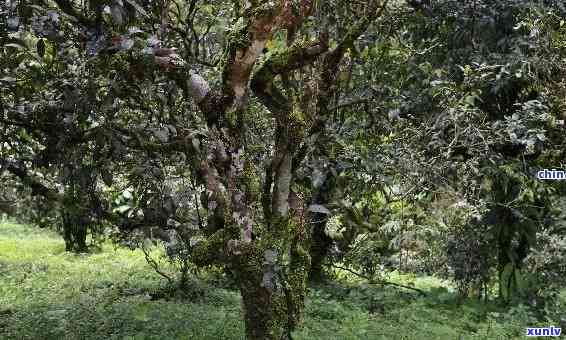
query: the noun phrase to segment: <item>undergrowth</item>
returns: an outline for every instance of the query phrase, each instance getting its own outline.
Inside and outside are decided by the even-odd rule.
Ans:
[[[165,285],[160,277],[147,266],[142,253],[106,244],[96,253],[78,255],[66,253],[62,239],[51,231],[4,222],[0,227],[0,339],[244,339],[239,293],[225,284],[219,284],[212,274],[199,280],[193,280],[186,292],[179,292]],[[366,284],[345,276],[333,282],[311,288],[308,298],[304,326],[293,335],[295,339],[521,339],[527,326],[559,326],[550,320],[538,320],[527,307],[504,308],[494,303],[484,303],[472,300],[460,302],[453,291],[443,288],[446,284],[433,278],[417,278],[413,284],[427,292],[427,296],[420,296],[414,292]],[[406,279],[398,275],[390,279],[402,282]]]

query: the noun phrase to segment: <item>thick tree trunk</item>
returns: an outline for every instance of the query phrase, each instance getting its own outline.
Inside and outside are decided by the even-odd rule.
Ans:
[[[332,240],[325,232],[327,216],[322,214],[314,214],[315,218],[319,218],[322,220],[316,220],[313,224],[311,245],[310,249],[311,263],[309,274],[309,280],[313,282],[320,282],[324,280],[324,261],[332,244]],[[315,216],[317,215],[323,215],[321,216]]]
[[[233,269],[242,294],[247,338],[252,339],[287,340],[296,326],[300,324],[304,305],[307,278],[310,266],[310,233],[304,224],[305,208],[302,196],[291,192],[296,173],[293,164],[299,164],[303,155],[299,149],[307,133],[318,133],[323,129],[326,117],[318,117],[315,122],[293,103],[301,102],[294,92],[279,88],[274,81],[276,77],[286,77],[295,71],[312,63],[328,50],[328,36],[323,34],[319,42],[296,43],[266,58],[253,74],[254,67],[272,34],[282,28],[295,32],[298,24],[314,9],[315,1],[300,1],[300,10],[296,14],[294,1],[282,1],[278,7],[274,2],[252,2],[246,12],[245,26],[238,25],[228,42],[228,55],[223,72],[221,93],[211,89],[203,78],[193,74],[184,88],[185,94],[194,98],[204,115],[211,132],[208,156],[195,162],[201,182],[206,188],[206,201],[210,216],[207,240],[200,243],[193,251],[196,263],[204,265],[212,263],[229,264]],[[264,189],[261,193],[256,188],[263,178],[254,175],[257,168],[247,161],[244,116],[247,106],[248,83],[275,120],[274,152],[264,178]],[[339,62],[346,51],[380,13],[377,2],[371,1],[365,16],[359,20],[327,58],[327,79],[333,83]],[[257,228],[256,223],[261,220],[256,218],[252,208],[261,204],[264,211],[265,228]]]
[[[87,252],[88,249],[86,241],[87,237],[87,225],[79,221],[79,222],[75,227],[74,234],[76,250],[78,252]]]
[[[305,235],[301,226],[290,223],[287,230],[292,232],[274,236],[269,240],[256,243],[239,243],[230,250],[240,255],[234,257],[233,267],[236,273],[242,297],[247,339],[275,340],[290,339],[292,331],[301,324],[304,307],[310,258],[308,252],[303,249]]]
[[[301,322],[305,296],[307,272],[306,268],[288,268],[290,273],[286,275],[279,273],[272,277],[268,270],[259,270],[255,265],[241,272],[240,281],[240,289],[243,301],[246,335],[248,339],[261,339],[278,340],[291,338],[291,333]]]
[[[62,225],[63,231],[63,236],[65,243],[65,249],[68,253],[69,252],[73,250],[73,239],[71,226],[67,219],[64,216],[63,219]]]
[[[288,315],[287,297],[285,289],[286,282],[275,278],[271,278],[261,270],[261,263],[256,263],[254,266],[248,267],[240,273],[240,280],[239,280],[244,310],[244,316],[246,331],[246,335],[248,339],[264,339],[277,340],[288,339],[291,328],[289,324]]]
[[[285,299],[284,295],[274,296],[270,296],[256,289],[246,292],[242,291],[242,295],[244,303],[246,332],[247,339],[276,340],[284,340],[291,339],[290,332],[285,325],[287,322],[287,316],[284,309]]]
[[[63,235],[66,251],[86,252],[88,248],[86,243],[87,233],[87,226],[81,218],[76,216],[71,213],[65,212],[62,219]]]

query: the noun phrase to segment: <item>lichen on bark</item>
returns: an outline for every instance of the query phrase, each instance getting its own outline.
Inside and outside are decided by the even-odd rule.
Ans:
[[[224,247],[225,235],[225,231],[222,229],[216,232],[208,238],[199,241],[192,250],[191,257],[195,264],[202,267],[211,265],[216,264],[222,264],[224,261],[222,250]]]
[[[287,339],[289,334],[300,324],[306,290],[306,283],[309,261],[309,255],[298,239],[292,236],[296,234],[298,226],[289,218],[276,218],[259,241],[249,244],[238,244],[238,256],[233,257],[232,265],[235,270],[242,295],[245,312],[246,324],[246,333],[249,339]]]

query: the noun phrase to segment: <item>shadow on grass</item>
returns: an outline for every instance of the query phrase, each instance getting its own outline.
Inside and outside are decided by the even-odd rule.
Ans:
[[[64,302],[47,301],[38,301],[25,305],[14,306],[0,311],[0,338],[13,339],[186,339],[243,339],[243,325],[240,317],[239,304],[239,297],[230,292],[213,292],[192,300],[189,295],[172,297],[168,299],[155,299],[151,293],[162,292],[161,287],[131,287],[126,283],[92,287]]]

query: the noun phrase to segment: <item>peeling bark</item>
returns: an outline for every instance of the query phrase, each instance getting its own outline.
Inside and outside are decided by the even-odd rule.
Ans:
[[[197,264],[204,265],[215,263],[229,264],[238,279],[243,300],[246,334],[249,339],[286,339],[301,322],[308,274],[311,263],[310,249],[311,233],[305,222],[303,195],[291,191],[297,159],[304,156],[299,147],[309,133],[322,131],[324,126],[317,131],[310,126],[314,115],[324,116],[329,108],[319,96],[332,94],[335,75],[330,73],[336,69],[345,51],[379,14],[377,2],[372,1],[367,17],[361,18],[338,46],[328,53],[328,39],[324,35],[316,42],[294,42],[294,33],[304,19],[312,13],[314,1],[304,0],[298,2],[283,0],[276,2],[252,1],[236,8],[245,14],[231,31],[226,49],[226,59],[222,75],[222,87],[214,91],[200,75],[185,69],[183,81],[186,95],[194,100],[202,111],[210,131],[209,143],[205,145],[208,157],[198,161],[199,180],[207,189],[205,200],[210,214],[207,238],[196,246],[193,254]],[[253,92],[275,118],[275,152],[262,178],[253,166],[247,166],[244,118],[250,84]],[[291,91],[279,90],[273,80],[280,75],[284,80],[293,72],[313,63],[322,57],[322,78],[330,81],[319,95],[317,112],[302,112],[301,99],[287,97]],[[273,54],[256,67],[258,61],[267,42],[276,31],[285,28],[292,46]],[[263,205],[263,219],[253,217],[254,207]],[[259,181],[264,177],[264,185],[260,196]],[[255,231],[256,223],[264,223],[265,227]],[[298,4],[298,11],[291,7]]]
[[[277,17],[277,10],[272,2],[266,2],[264,4],[252,7],[247,13],[252,16],[244,25],[244,29],[236,32],[229,43],[228,52],[228,57],[225,68],[223,73],[224,95],[230,99],[232,107],[227,109],[231,111],[238,112],[242,110],[246,103],[245,97],[247,93],[248,85],[253,67],[263,52],[264,47],[274,31]]]
[[[255,339],[278,340],[285,339],[289,330],[287,315],[287,307],[286,296],[284,288],[285,282],[282,281],[279,271],[277,272],[270,266],[273,259],[269,259],[265,251],[258,247],[252,247],[241,255],[235,263],[237,270],[237,276],[243,301],[244,309],[244,316],[246,328],[246,334],[248,339]]]
[[[278,156],[279,160],[274,172],[275,174],[275,184],[273,192],[272,209],[276,216],[282,218],[286,218],[288,214],[289,206],[288,200],[289,196],[290,186],[292,178],[291,173],[291,155],[281,150],[281,155]]]
[[[209,85],[207,81],[203,77],[196,73],[190,71],[187,83],[188,91],[192,96],[197,104],[201,104],[203,100],[207,97],[211,90]]]

